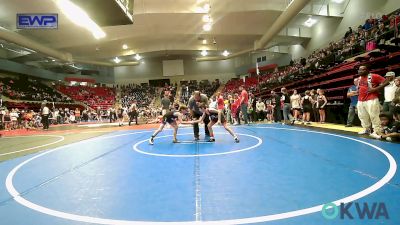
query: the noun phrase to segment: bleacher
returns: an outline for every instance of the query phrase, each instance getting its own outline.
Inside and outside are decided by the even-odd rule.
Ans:
[[[321,88],[325,90],[328,100],[341,100],[345,99],[347,88],[353,84],[353,79],[358,76],[357,73],[357,69],[359,65],[365,63],[369,65],[372,73],[377,73],[382,75],[389,71],[399,72],[400,68],[400,51],[397,52],[389,53],[385,55],[375,58],[368,56],[360,58],[356,61],[344,63],[331,68],[327,71],[312,75],[304,79],[295,79],[290,82],[278,85],[271,88],[267,88],[256,94],[264,98],[268,96],[271,90],[279,91],[281,87],[285,87],[288,89],[297,89],[300,93],[305,91],[305,90]]]
[[[199,91],[209,97],[211,97],[220,86],[220,82],[217,79],[212,82],[205,80],[200,81],[200,83],[197,83],[197,81],[192,81],[188,83],[182,84],[181,91],[181,95],[180,102],[187,104],[191,96],[194,91]]]
[[[244,82],[242,79],[232,79],[228,81],[224,88],[223,92],[234,92],[238,90],[240,86],[244,86],[246,90],[255,90],[258,84],[258,78],[256,77],[247,77]]]
[[[131,85],[121,87],[121,97],[120,102],[122,103],[123,107],[129,107],[134,99],[135,100],[136,100],[137,107],[148,107],[153,100],[156,95],[156,88],[148,85],[142,86],[133,84],[129,84]]]
[[[17,78],[5,77],[0,79],[0,93],[9,98],[13,100],[32,101],[41,101],[46,100],[49,102],[73,102],[70,98],[63,96],[52,88],[42,83],[41,84],[41,80],[31,78],[23,77]]]
[[[65,86],[61,85],[57,87],[59,91],[64,94],[69,96],[76,101],[82,102],[94,109],[100,108],[104,110],[109,108],[113,106],[115,102],[115,90],[111,88],[105,87],[100,87],[78,86]]]

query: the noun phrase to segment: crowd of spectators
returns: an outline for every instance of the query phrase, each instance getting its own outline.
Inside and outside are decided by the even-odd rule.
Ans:
[[[98,121],[96,112],[94,110],[77,108],[73,109],[67,108],[52,108],[51,104],[47,104],[49,111],[48,115],[44,118],[43,115],[43,108],[38,110],[26,109],[10,108],[4,107],[4,106],[0,108],[0,130],[6,130],[6,131],[18,129],[36,129],[43,128],[44,123],[43,119],[48,118],[48,124],[54,125],[59,124],[70,124],[83,122]]]
[[[147,107],[152,103],[156,95],[156,87],[152,87],[152,86],[147,85],[127,84],[129,85],[125,85],[119,86],[121,92],[121,97],[120,101],[123,107],[130,107],[130,106],[134,100],[138,108]]]
[[[212,96],[220,86],[221,85],[219,80],[217,79],[211,82],[207,80],[203,80],[198,83],[196,82],[198,81],[191,81],[181,86],[181,93],[180,102],[184,104],[187,104],[194,91],[200,91],[200,92],[205,94],[208,96]]]
[[[384,15],[380,18],[371,18],[365,21],[364,25],[360,25],[354,30],[350,27],[341,40],[329,43],[327,47],[313,51],[307,58],[301,58],[297,60],[292,60],[288,66],[278,69],[273,72],[264,74],[260,78],[260,88],[268,89],[272,87],[281,85],[290,81],[304,78],[317,73],[321,71],[325,71],[334,66],[342,63],[350,57],[374,50],[380,46],[396,44],[396,42],[392,43],[390,41],[398,37],[398,28],[400,24],[400,10],[395,10],[390,16]]]
[[[41,101],[46,100],[50,102],[72,102],[72,99],[70,97],[62,95],[56,91],[54,89],[43,84],[40,81],[29,78],[24,79],[20,78],[21,79],[15,79],[8,77],[4,78],[0,78],[0,94],[8,97],[14,100],[37,101]]]
[[[57,85],[57,89],[64,94],[70,96],[73,100],[82,102],[94,109],[98,107],[103,108],[101,109],[106,109],[110,107],[115,104],[115,91],[113,88],[103,87],[80,86],[71,86]]]

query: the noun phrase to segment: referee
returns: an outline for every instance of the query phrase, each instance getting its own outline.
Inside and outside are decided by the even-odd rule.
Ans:
[[[195,91],[193,95],[191,97],[188,102],[188,107],[193,118],[194,119],[198,120],[202,115],[203,114],[200,110],[199,105],[203,104],[207,106],[209,105],[208,98],[205,94],[203,94],[199,91]],[[198,123],[194,123],[196,124],[193,124],[193,128],[195,141],[199,140],[199,127]],[[211,136],[209,134],[208,126],[207,126],[210,121],[208,116],[206,116],[203,122],[204,122],[205,128],[205,136],[207,137]]]
[[[43,128],[44,130],[48,130],[49,128],[49,115],[50,111],[49,108],[48,108],[46,103],[43,103],[43,107],[41,111],[42,117]]]

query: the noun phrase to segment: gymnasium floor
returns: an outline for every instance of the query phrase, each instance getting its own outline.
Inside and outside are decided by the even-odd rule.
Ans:
[[[152,147],[146,142],[154,129],[120,130],[112,132],[108,129],[79,132],[75,137],[59,134],[39,135],[21,138],[17,137],[0,139],[0,156],[19,154],[30,148],[51,149],[2,161],[0,165],[0,212],[1,224],[38,224],[42,225],[91,224],[246,224],[250,223],[294,225],[331,224],[400,224],[400,177],[396,170],[400,155],[399,144],[384,142],[343,134],[323,132],[308,128],[273,124],[238,126],[233,128],[240,138],[241,143],[235,143],[230,135],[221,128],[216,128],[216,143],[193,142],[192,128],[180,128],[178,138],[182,142],[174,145],[171,141],[172,130],[165,130],[159,134]],[[351,202],[368,203],[371,209],[374,202],[385,204],[389,218],[381,217],[377,219],[359,219],[355,206],[349,209],[355,219],[344,218],[326,219],[321,213],[322,205],[331,202],[338,204]]]

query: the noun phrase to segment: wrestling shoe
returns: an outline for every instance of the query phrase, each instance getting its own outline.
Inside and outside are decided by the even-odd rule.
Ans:
[[[152,136],[149,140],[149,144],[152,145],[154,144],[154,140]]]
[[[371,137],[380,140],[378,139],[382,139],[381,135],[378,135],[378,134],[374,132],[369,135]]]

